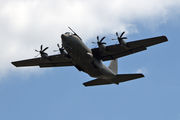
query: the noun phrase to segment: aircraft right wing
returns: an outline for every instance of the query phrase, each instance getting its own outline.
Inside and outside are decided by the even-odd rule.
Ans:
[[[71,60],[67,58],[62,55],[58,54],[60,55],[55,55],[49,56],[47,60],[42,59],[41,61],[41,58],[36,58],[23,60],[12,62],[13,65],[17,67],[25,67],[32,66],[47,67],[52,67],[67,66],[74,66],[74,65]]]
[[[97,48],[91,49],[93,53],[93,55],[94,55],[98,58],[104,61],[110,60],[125,56],[139,52],[147,49],[147,47],[158,44],[164,42],[168,41],[166,36],[162,36],[158,37],[151,38],[140,40],[129,42],[126,43],[127,47],[124,47],[119,44],[115,45],[106,46],[106,48],[108,52],[105,52],[98,49],[100,48]]]

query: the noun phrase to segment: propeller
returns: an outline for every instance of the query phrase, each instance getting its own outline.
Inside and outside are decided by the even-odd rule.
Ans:
[[[39,51],[35,49],[36,52],[39,52],[39,54],[34,57],[36,57],[40,55],[43,56],[41,55],[46,54],[45,51],[50,47],[45,47],[47,48],[43,49],[43,44],[42,46],[41,44],[40,49]]]
[[[106,38],[104,36],[99,42],[99,36],[97,36],[97,42],[93,42],[91,43],[96,44],[97,43],[99,47],[103,44],[107,44],[105,42],[101,42]]]
[[[54,52],[60,51],[60,54],[67,58],[71,58],[70,57],[66,51],[65,50],[63,46],[61,48],[59,44],[57,44],[57,45],[59,49],[60,50],[54,50]]]
[[[60,50],[54,50],[54,52],[60,51],[61,54],[64,50],[64,47],[60,47],[60,45],[58,43],[57,45],[59,49]]]
[[[121,32],[123,33],[119,36],[118,32],[116,32],[116,35],[118,40],[120,44],[124,44],[122,43],[126,44],[124,40],[125,39],[127,39],[127,37],[121,37],[123,36],[125,32]],[[117,39],[113,39],[111,40],[115,40]]]

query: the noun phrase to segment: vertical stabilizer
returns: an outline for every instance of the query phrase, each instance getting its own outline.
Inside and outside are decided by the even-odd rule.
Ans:
[[[118,63],[116,62],[118,62],[116,58],[115,60],[111,60],[110,65],[109,63],[109,67],[116,75],[118,72],[117,66],[118,68]]]

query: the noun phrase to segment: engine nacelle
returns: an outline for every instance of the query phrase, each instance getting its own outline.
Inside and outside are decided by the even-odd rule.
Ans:
[[[126,42],[122,39],[119,41],[120,45],[125,46],[126,44]]]
[[[44,52],[41,52],[40,54],[41,56],[41,60],[49,60],[48,54]]]
[[[119,42],[121,46],[125,48],[125,49],[129,49],[129,48],[124,40],[120,40]]]
[[[101,44],[99,47],[100,52],[101,51],[108,52],[108,51],[105,45]]]

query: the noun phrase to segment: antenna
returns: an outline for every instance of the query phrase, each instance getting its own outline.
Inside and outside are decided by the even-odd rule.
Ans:
[[[72,29],[68,26],[69,29],[76,35],[77,35]]]
[[[82,39],[77,35],[75,31],[73,31],[68,25],[68,27],[74,34],[75,35],[82,41]]]

